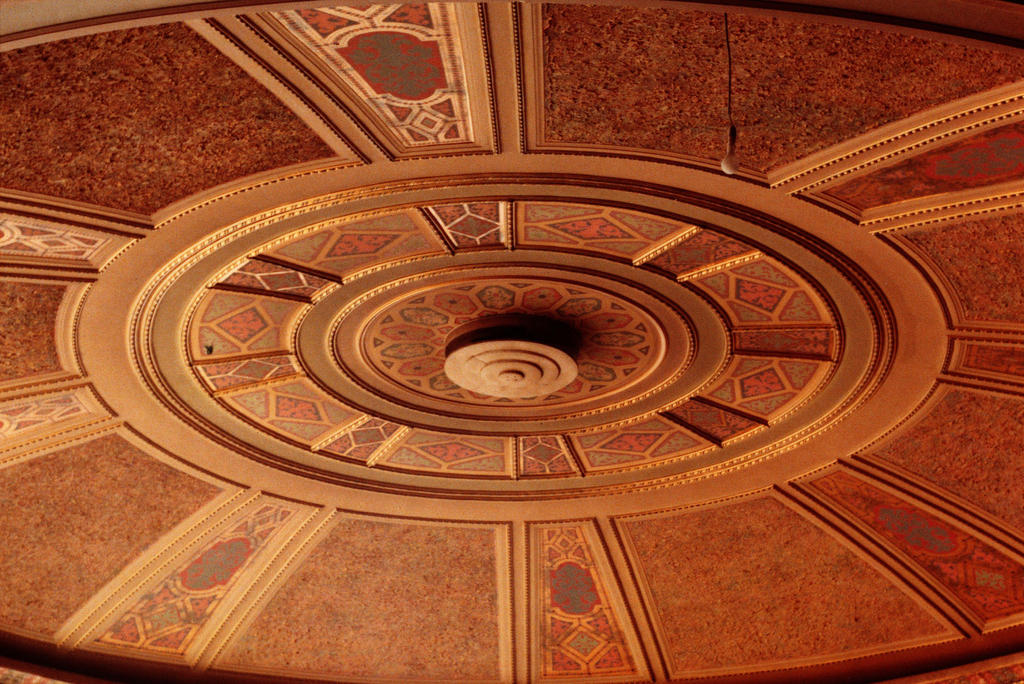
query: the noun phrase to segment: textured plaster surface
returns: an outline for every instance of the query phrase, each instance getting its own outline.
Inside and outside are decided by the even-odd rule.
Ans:
[[[0,382],[60,370],[60,365],[56,345],[56,317],[66,288],[62,286],[17,282],[0,282],[0,361]]]
[[[990,321],[1024,323],[1024,214],[1014,214],[906,232],[907,239],[927,254],[953,285],[953,294],[962,304],[968,319]]]
[[[4,105],[0,110],[0,136],[4,148],[0,158],[0,186],[147,213],[197,191],[253,173],[284,165],[334,156],[330,149],[274,96],[193,31],[181,24],[164,25],[98,34],[0,53],[0,92],[4,92]]]
[[[625,527],[637,550],[642,573],[652,593],[654,608],[663,628],[668,654],[677,671],[745,665],[817,655],[832,654],[939,633],[943,627],[896,587],[835,540],[775,500],[763,499],[692,513],[631,521]]]
[[[1024,78],[1024,57],[867,28],[821,23],[803,19],[731,14],[730,27],[734,68],[734,119],[739,129],[738,157],[741,165],[764,172],[924,109]],[[548,141],[628,146],[715,158],[723,153],[727,125],[727,65],[722,14],[658,8],[621,8],[555,4],[544,6],[544,50],[545,124]]]
[[[920,420],[881,447],[868,453],[898,465],[958,495],[1024,531],[1024,403],[1021,399],[997,397],[963,390],[952,390],[944,397]]]
[[[498,678],[497,596],[495,534],[491,530],[376,522],[346,518],[327,536],[280,589],[226,659],[225,665],[283,668],[294,673],[329,673],[335,677],[375,675],[387,679],[424,677],[445,680]]]
[[[0,623],[50,635],[82,604],[165,532],[212,498],[219,491],[215,487],[154,460],[118,436],[107,436],[0,470]]]

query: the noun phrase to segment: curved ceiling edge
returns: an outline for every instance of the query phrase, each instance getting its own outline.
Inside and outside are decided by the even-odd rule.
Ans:
[[[310,5],[306,2],[224,0],[203,1],[197,0],[147,0],[140,9],[129,12],[118,11],[119,3],[110,0],[85,4],[69,4],[60,0],[25,1],[5,3],[5,33],[0,36],[0,47],[10,49],[87,34],[153,24],[264,11],[271,7],[276,10]],[[1011,20],[1011,10],[1002,11],[990,3],[984,3],[984,11],[965,11],[964,3],[953,0],[916,4],[893,5],[885,0],[793,0],[789,2],[764,2],[738,0],[722,7],[746,11],[813,15],[824,21],[854,22],[899,30],[938,33],[973,41],[1020,47],[1024,41],[1024,30]],[[690,0],[677,0],[671,5],[690,4],[708,5]],[[621,3],[649,6],[648,2],[628,1]]]

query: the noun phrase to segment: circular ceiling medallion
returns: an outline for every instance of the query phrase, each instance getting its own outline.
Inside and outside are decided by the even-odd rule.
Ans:
[[[572,327],[541,315],[487,316],[468,321],[451,332],[445,347],[444,374],[456,385],[481,396],[518,400],[529,400],[552,395],[574,382],[580,373],[576,358],[580,348],[579,332]]]
[[[437,274],[432,285],[422,286],[417,278],[345,311],[335,339],[336,359],[348,372],[401,403],[478,417],[557,417],[580,409],[601,410],[639,392],[650,391],[655,370],[663,381],[678,376],[688,362],[689,326],[682,315],[638,289],[611,282],[615,290],[593,284],[600,279],[560,269],[555,278],[549,265],[515,268],[516,275],[500,275],[481,267]],[[677,336],[671,360],[666,358],[667,340]]]
[[[456,250],[435,221],[455,212],[426,203],[389,206],[384,195],[371,212],[326,215],[314,206],[226,228],[155,278],[135,316],[139,347],[153,352],[139,358],[155,394],[201,433],[257,460],[322,479],[476,496],[542,496],[568,490],[605,491],[724,467],[777,452],[826,429],[869,387],[881,339],[853,273],[756,224],[733,220],[745,233],[666,218],[632,206],[539,199],[472,201],[495,206],[492,244]],[[150,341],[168,333],[183,341],[176,350]]]

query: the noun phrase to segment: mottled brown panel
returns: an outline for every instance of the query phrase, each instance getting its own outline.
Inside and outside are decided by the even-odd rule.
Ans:
[[[1024,401],[954,389],[941,399],[922,419],[881,447],[871,452],[875,456],[903,467],[949,490],[1014,525],[1024,532],[1024,500],[1021,495],[1024,484]]]
[[[224,662],[228,666],[286,668],[293,673],[328,673],[335,677],[375,675],[384,678],[433,678],[444,680],[499,677],[495,534],[492,530],[377,522],[346,518],[333,530],[275,596]]]
[[[734,64],[734,116],[739,128],[739,164],[761,170],[768,170],[927,108],[1020,79],[1024,74],[1024,57],[873,29],[815,22],[810,19],[729,14]],[[647,9],[546,4],[544,11],[544,45],[545,125],[549,141],[622,145],[715,158],[723,153],[726,127],[727,71],[722,14],[669,9]]]
[[[1015,214],[906,232],[906,238],[927,254],[949,280],[969,319],[976,320],[1024,323],[1024,244],[1024,214]]]
[[[148,213],[190,194],[245,175],[295,163],[333,156],[332,150],[278,100],[197,34],[181,24],[168,24],[69,39],[0,54],[0,92],[5,93],[0,115],[0,136],[5,142],[5,152],[0,158],[1,186]]]
[[[676,671],[734,666],[844,652],[942,633],[943,627],[895,586],[825,533],[776,501],[763,499],[692,513],[636,520],[625,524],[640,559],[642,573],[653,594],[654,608],[664,629],[667,651]]]
[[[120,437],[111,435],[0,470],[0,535],[3,551],[0,555],[0,623],[51,635],[71,614],[127,564],[172,527],[211,499],[219,489],[156,461]]]
[[[62,286],[15,282],[0,282],[0,341],[0,382],[47,372],[57,371],[61,369],[56,347],[56,316],[66,288]]]

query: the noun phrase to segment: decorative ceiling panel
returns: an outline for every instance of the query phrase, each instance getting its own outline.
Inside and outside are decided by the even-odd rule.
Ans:
[[[962,528],[943,520],[902,498],[873,486],[844,472],[837,472],[814,481],[812,485],[852,513],[854,517],[871,528],[943,584],[978,616],[987,621],[1024,611],[1024,566]]]
[[[619,678],[631,681],[644,677],[643,659],[633,640],[627,636],[630,622],[623,612],[621,600],[612,593],[615,584],[607,565],[598,564],[590,524],[583,522],[531,526],[532,556],[537,567],[533,568],[538,586],[532,624],[537,625],[535,663],[536,679],[541,681],[565,678]]]
[[[671,416],[720,444],[760,428],[762,424],[745,416],[704,401],[691,400],[668,411]]]
[[[288,347],[289,329],[302,305],[291,301],[245,294],[210,290],[205,295],[196,312],[190,335],[190,348],[192,356],[198,361],[254,353],[284,351]]]
[[[372,417],[367,418],[353,425],[327,444],[321,447],[322,451],[334,457],[365,463],[371,462],[379,450],[384,449],[391,438],[402,438],[400,432],[405,430],[402,425]]]
[[[692,282],[717,301],[736,327],[762,326],[772,324],[784,326],[798,324],[827,324],[830,320],[828,309],[821,297],[806,280],[770,257],[762,257],[755,260],[698,278]]]
[[[471,202],[434,205],[426,209],[439,225],[453,246],[460,250],[477,248],[484,249],[505,247],[509,241],[508,218],[508,202]]]
[[[1020,79],[1024,73],[1024,57],[940,39],[786,16],[767,16],[731,12],[730,23],[734,69],[734,115],[739,131],[738,156],[741,167],[764,172],[920,111]],[[727,67],[722,14],[678,9],[603,7],[550,3],[532,25],[543,29],[543,93],[537,93],[543,112],[543,146],[596,146],[625,154],[635,150],[716,160],[724,153],[727,119]]]
[[[221,281],[221,285],[252,291],[272,293],[286,296],[291,295],[308,299],[314,296],[330,284],[328,280],[281,265],[255,260],[249,260],[242,264]]]
[[[90,265],[98,265],[103,256],[108,256],[123,241],[109,236],[102,236],[83,229],[77,229],[51,222],[9,214],[0,214],[0,255],[36,260],[46,260],[56,262],[83,262]]]
[[[3,314],[0,318],[0,336],[4,341],[0,356],[0,382],[33,376],[61,370],[61,364],[56,345],[56,329],[58,313],[66,291],[66,286],[4,280],[0,280],[0,310]]]
[[[41,395],[0,403],[0,444],[9,445],[27,437],[67,428],[72,425],[76,425],[98,420],[106,413],[93,396],[84,387],[74,391]]]
[[[950,372],[976,377],[984,377],[1012,383],[1024,383],[1024,345],[989,344],[956,340],[949,366]]]
[[[670,421],[658,416],[653,416],[640,422],[595,432],[570,435],[584,461],[586,472],[595,472],[691,456],[712,447],[709,441],[683,429]]]
[[[0,517],[0,527],[6,551],[0,559],[0,622],[49,636],[119,571],[179,522],[214,497],[219,489],[156,460],[118,435],[110,435],[0,469],[0,487],[6,499],[5,509],[18,511],[18,515]],[[39,547],[40,538],[50,540],[46,549]]]
[[[382,5],[334,6],[273,13],[269,17],[278,22],[284,36],[319,71],[324,73],[339,86],[360,116],[398,152],[414,150],[436,152],[490,147],[491,141],[486,82],[481,82],[483,57],[478,18],[455,3],[416,3]]]
[[[1019,495],[1024,476],[1024,401],[1018,398],[1002,397],[961,389],[940,390],[940,398],[929,403],[918,418],[886,442],[866,452],[874,458],[900,467],[956,495],[1011,525],[1019,532],[1024,532],[1024,510]]]
[[[279,355],[226,361],[195,366],[195,370],[210,389],[217,391],[233,390],[246,386],[299,374],[299,370],[289,355]]]
[[[302,232],[299,236],[265,252],[266,257],[319,272],[328,277],[347,279],[388,263],[446,253],[437,235],[417,212],[404,211],[342,221],[310,232]]]
[[[1019,267],[1024,261],[1024,214],[1018,213],[955,222],[905,231],[897,238],[911,243],[915,252],[924,254],[926,267],[938,276],[939,285],[949,298],[959,321],[983,321],[987,323],[1024,323],[1024,271]]]
[[[812,395],[828,374],[830,364],[808,360],[734,356],[721,381],[706,393],[709,398],[728,406],[768,419],[776,419]]]
[[[268,502],[238,518],[229,520],[217,536],[163,576],[134,605],[130,605],[94,642],[93,650],[123,649],[167,656],[183,656],[207,625],[241,575],[264,551],[297,512],[295,507]]]
[[[516,244],[524,248],[546,248],[581,249],[633,260],[638,258],[669,237],[694,228],[688,224],[659,218],[646,213],[593,205],[562,203],[517,202]]]
[[[519,456],[518,471],[520,477],[539,477],[577,474],[578,468],[563,438],[556,436],[539,436],[517,437],[517,451]]]
[[[835,352],[836,331],[829,328],[807,328],[793,329],[773,327],[762,329],[742,329],[733,332],[734,349],[739,353],[776,354],[782,356],[794,356],[825,359],[832,359]]]
[[[744,257],[751,258],[757,255],[757,249],[721,234],[705,229],[701,229],[679,241],[647,262],[652,266],[678,277],[687,277],[698,271],[715,267]]]
[[[511,439],[504,437],[477,436],[442,433],[413,428],[404,433],[389,449],[389,453],[376,459],[374,465],[419,472],[436,472],[457,476],[512,477],[512,446]]]
[[[5,94],[5,106],[0,114],[0,135],[12,144],[0,160],[0,186],[149,214],[186,196],[258,171],[335,156],[328,146],[277,99],[191,29],[172,23],[100,34],[0,53],[0,88]]]
[[[503,668],[498,624],[503,618],[499,605],[500,539],[505,532],[494,527],[429,524],[382,519],[372,520],[344,516],[295,570],[216,667],[247,672],[365,678],[495,681],[502,677]]]
[[[825,191],[827,195],[861,210],[906,200],[992,185],[1024,177],[1024,121],[989,129],[977,134],[937,148],[928,149],[895,164],[854,178]]]
[[[645,588],[672,676],[743,669],[761,671],[780,661],[841,656],[842,652],[859,652],[893,643],[913,644],[944,639],[948,631],[932,614],[846,546],[773,499],[757,499],[696,511],[625,519],[621,523],[637,562],[639,578]]]
[[[336,401],[313,384],[307,377],[297,377],[274,384],[223,396],[222,401],[241,415],[277,435],[311,445],[318,443],[333,432],[361,418],[359,413]]]

